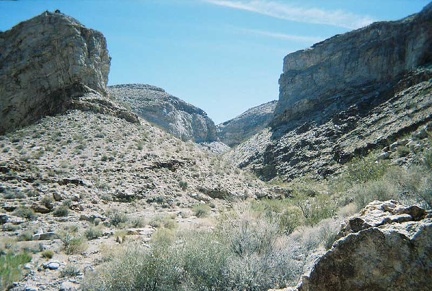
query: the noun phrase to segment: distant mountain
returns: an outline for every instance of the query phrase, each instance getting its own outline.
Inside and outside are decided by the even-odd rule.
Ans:
[[[289,180],[302,175],[311,175],[315,177],[324,177],[335,172],[345,163],[357,156],[365,154],[375,149],[395,149],[389,145],[397,142],[417,150],[425,145],[414,137],[399,141],[405,136],[416,131],[423,132],[423,138],[431,133],[432,124],[427,125],[432,118],[432,29],[432,3],[419,13],[398,21],[374,23],[364,28],[330,38],[307,49],[287,55],[284,60],[283,73],[280,78],[280,94],[273,119],[270,123],[271,129],[260,133],[236,148],[231,157],[239,166],[252,169],[263,179],[268,180],[277,177]]]
[[[266,127],[272,119],[273,115],[277,102],[278,101],[273,101],[254,107],[248,110],[235,118],[218,125],[217,124],[218,135],[219,139],[226,144],[232,147],[239,144]]]
[[[141,84],[126,84],[122,85],[117,85],[108,87],[108,91],[111,96],[123,103],[129,104],[131,110],[146,120],[155,124],[175,136],[184,140],[192,140],[198,143],[217,141],[216,128],[214,123],[203,110],[191,105],[180,99],[169,94],[162,89],[151,85]]]

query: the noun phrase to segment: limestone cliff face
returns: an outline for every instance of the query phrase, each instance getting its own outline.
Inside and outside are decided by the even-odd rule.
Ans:
[[[235,160],[239,166],[253,169],[262,179],[269,180],[277,176],[287,180],[304,175],[310,175],[318,178],[325,177],[334,173],[355,156],[364,155],[374,149],[385,149],[383,155],[398,159],[395,153],[388,150],[395,141],[407,145],[414,151],[426,147],[417,133],[422,131],[431,132],[432,106],[432,4],[428,4],[420,13],[395,22],[380,22],[346,34],[333,37],[308,49],[285,56],[284,71],[280,79],[280,97],[276,107],[274,119],[270,122],[271,130],[264,131],[237,147],[231,154],[231,159]]]
[[[113,98],[122,102],[129,104],[134,112],[143,118],[159,126],[175,136],[184,140],[192,140],[199,143],[206,142],[212,142],[217,140],[216,127],[214,123],[207,115],[204,111],[180,99],[169,94],[162,89],[151,85],[139,84],[127,84],[123,85],[109,86],[108,91]]]
[[[29,20],[20,23],[10,30],[0,33],[0,134],[18,127],[25,126],[46,115],[58,113],[67,109],[72,98],[78,97],[90,92],[101,95],[106,95],[105,88],[107,83],[110,64],[110,57],[108,53],[106,40],[101,33],[85,27],[76,20],[61,13],[51,13],[47,11]]]
[[[330,38],[307,49],[287,55],[284,60],[283,71],[279,81],[280,87],[280,95],[273,123],[275,127],[281,126],[289,130],[307,119],[320,123],[329,119],[334,113],[345,109],[354,104],[375,105],[389,97],[398,81],[407,73],[421,66],[429,64],[432,60],[432,8],[431,3],[418,14],[411,16],[399,21],[375,23],[364,28]]]
[[[248,110],[235,118],[218,125],[217,127],[218,131],[218,136],[220,140],[229,146],[234,146],[239,144],[260,131],[266,127],[272,119],[273,115],[277,102],[278,101],[273,101],[254,107]]]

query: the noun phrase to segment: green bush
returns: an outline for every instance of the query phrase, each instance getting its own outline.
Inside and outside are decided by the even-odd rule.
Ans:
[[[51,250],[44,250],[41,254],[42,257],[45,258],[49,259],[53,258],[54,254],[55,253]]]
[[[121,213],[119,210],[115,209],[113,209],[107,213],[107,217],[108,216],[110,220],[110,224],[116,227],[120,227],[125,225],[124,224],[128,221],[128,218],[126,214],[125,213]]]
[[[75,266],[71,265],[67,265],[65,268],[60,271],[60,277],[75,277],[80,275],[81,273],[79,269]]]
[[[9,253],[5,254],[0,254],[0,290],[8,290],[12,283],[20,280],[22,276],[22,271],[21,266],[31,261],[31,255],[27,253],[20,253],[18,254]]]
[[[206,204],[197,204],[192,207],[192,208],[194,215],[199,218],[206,217],[208,216],[211,210],[210,206]]]
[[[89,240],[97,239],[103,235],[103,232],[101,228],[97,227],[90,226],[84,233],[85,237]]]
[[[29,231],[24,231],[20,233],[17,238],[18,241],[31,241],[33,238],[33,232]]]
[[[13,214],[20,217],[30,220],[36,220],[37,216],[33,210],[29,208],[25,207],[19,207],[13,211]]]
[[[87,244],[84,238],[80,236],[72,236],[68,233],[63,233],[59,235],[59,237],[63,243],[63,247],[64,251],[67,255],[79,254],[83,252],[87,248]]]
[[[185,231],[177,234],[172,230],[161,228],[153,235],[150,249],[135,244],[131,245],[121,254],[108,263],[92,276],[87,276],[82,286],[83,290],[257,290],[264,290],[284,287],[287,281],[291,280],[301,272],[301,268],[297,266],[293,258],[293,254],[285,235],[281,235],[277,225],[273,225],[264,220],[250,221],[240,213],[228,214],[221,219],[215,231]]]
[[[160,228],[163,227],[169,229],[173,229],[177,228],[178,224],[177,223],[172,217],[166,216],[161,216],[159,215],[154,217],[150,220],[149,225],[156,228]]]
[[[53,211],[53,215],[56,217],[67,217],[69,214],[69,208],[66,206],[63,205],[58,207]]]

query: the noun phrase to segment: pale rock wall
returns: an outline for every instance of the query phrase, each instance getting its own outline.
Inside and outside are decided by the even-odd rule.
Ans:
[[[0,33],[0,134],[18,127],[27,125],[46,115],[54,114],[64,111],[70,102],[71,98],[79,97],[86,93],[93,92],[104,95],[110,67],[110,57],[108,53],[106,40],[100,32],[85,27],[76,20],[61,13],[53,13],[46,11],[38,16],[18,24],[10,30]]]

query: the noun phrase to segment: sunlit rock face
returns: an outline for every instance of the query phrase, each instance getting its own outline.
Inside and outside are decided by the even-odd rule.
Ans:
[[[218,134],[219,139],[230,147],[235,146],[239,144],[260,131],[268,126],[269,122],[272,120],[277,101],[272,101],[267,103],[254,107],[250,109],[238,116],[217,126]]]
[[[132,111],[148,121],[158,126],[177,137],[186,140],[191,140],[198,143],[207,142],[212,142],[217,140],[216,127],[214,123],[203,110],[192,105],[168,93],[163,89],[155,86],[144,84],[124,84],[122,85],[109,86],[108,90],[111,96],[118,101],[126,103],[130,105]]]
[[[346,163],[355,157],[365,155],[374,150],[384,150],[395,142],[412,145],[417,144],[420,149],[423,144],[415,137],[403,138],[421,130],[431,131],[432,109],[432,28],[432,3],[419,13],[398,21],[374,23],[364,28],[330,38],[307,49],[290,54],[285,57],[283,73],[280,78],[280,94],[273,118],[270,124],[271,130],[264,131],[236,147],[231,157],[240,167],[252,169],[263,180],[270,180],[277,177],[287,180],[306,175],[321,178],[334,174]],[[384,154],[388,156],[390,152],[386,149]]]
[[[341,238],[335,242],[332,248],[317,260],[315,264],[303,278],[297,289],[302,291],[311,290],[428,290],[432,284],[432,265],[431,261],[432,253],[432,213],[416,206],[406,206],[394,201],[374,201],[367,206],[358,214],[348,219],[342,228],[340,234]]]
[[[428,5],[419,13],[399,21],[375,23],[364,28],[341,35],[337,35],[311,47],[288,55],[284,58],[283,71],[279,81],[280,87],[280,96],[275,112],[274,126],[281,126],[289,129],[304,120],[312,120],[319,123],[327,121],[335,113],[346,109],[353,104],[360,104],[366,107],[370,104],[378,104],[392,92],[399,81],[408,73],[422,66],[428,65],[432,60],[432,27],[429,23],[432,19],[432,5]]]
[[[0,134],[10,130],[30,124],[44,116],[58,113],[67,109],[74,98],[82,96],[87,93],[94,93],[101,96],[106,95],[106,87],[110,65],[110,58],[105,37],[99,32],[85,27],[76,20],[61,13],[51,13],[47,11],[29,20],[20,23],[11,29],[0,33]]]

